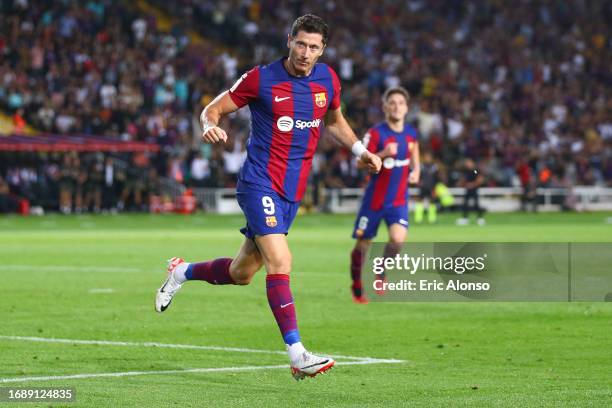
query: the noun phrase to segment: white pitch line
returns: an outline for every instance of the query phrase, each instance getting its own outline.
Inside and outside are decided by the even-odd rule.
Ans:
[[[109,272],[132,273],[140,272],[143,270],[139,268],[121,267],[100,267],[94,266],[56,265],[39,265],[17,264],[6,264],[2,266],[7,269],[28,270],[51,271],[60,271],[71,272],[75,271],[80,272]]]
[[[107,377],[125,377],[130,376],[155,375],[194,373],[229,372],[238,372],[262,370],[273,369],[285,369],[289,366],[286,364],[282,365],[251,366],[233,367],[205,368],[198,368],[178,370],[142,371],[135,371],[108,373],[97,373],[51,376],[28,377],[6,378],[0,379],[0,383],[26,382],[39,381],[46,381],[80,379]],[[400,363],[400,360],[380,360],[363,361],[336,362],[337,365],[355,365]]]
[[[93,289],[89,289],[88,293],[95,294],[103,294],[114,293],[115,291],[114,289],[110,288],[91,288]]]
[[[59,338],[50,338],[19,336],[12,336],[0,335],[0,340],[10,340],[40,342],[51,343],[74,344],[94,345],[117,346],[150,347],[184,349],[213,350],[216,351],[237,352],[250,353],[275,354],[286,355],[286,351],[239,348],[216,346],[208,346],[181,344],[175,344],[151,342],[130,342],[116,341],[94,340],[63,339]],[[337,359],[345,359],[370,362],[404,362],[401,360],[385,359],[381,359],[369,357],[362,357],[338,355],[325,355]]]

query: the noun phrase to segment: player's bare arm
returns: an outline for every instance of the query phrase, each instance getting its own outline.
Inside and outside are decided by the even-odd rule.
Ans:
[[[374,153],[382,159],[380,160],[383,160],[388,157],[393,157],[397,155],[398,143],[388,143],[383,150],[381,150],[376,153]],[[359,160],[357,162],[357,168],[360,169],[365,169],[367,166],[363,161]]]
[[[328,111],[325,118],[326,128],[332,135],[332,136],[344,146],[352,150],[354,154],[358,154],[359,159],[370,172],[374,173],[378,173],[381,168],[382,162],[381,158],[377,155],[368,151],[358,139],[353,131],[350,127],[343,115],[340,108]]]
[[[225,91],[219,95],[205,107],[200,116],[200,123],[202,127],[202,140],[207,143],[227,142],[227,135],[225,131],[217,125],[223,116],[238,110],[238,106],[233,101],[229,95],[229,91]]]
[[[409,175],[409,179],[408,180],[410,184],[418,184],[420,179],[420,152],[419,143],[414,143],[411,148],[410,152],[412,160],[412,170]]]
[[[383,160],[388,157],[393,157],[397,155],[398,143],[388,143],[383,150],[378,151],[376,154],[378,156]],[[357,167],[360,169],[364,169],[368,166],[360,160],[357,163]]]

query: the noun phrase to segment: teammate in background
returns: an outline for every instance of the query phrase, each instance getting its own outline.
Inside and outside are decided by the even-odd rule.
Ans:
[[[383,160],[383,167],[380,173],[372,176],[367,187],[354,227],[353,236],[356,240],[351,256],[352,295],[355,303],[368,303],[362,288],[361,271],[365,256],[378,229],[380,223],[383,218],[388,226],[389,240],[384,251],[384,257],[391,257],[398,253],[407,236],[408,220],[407,189],[408,183],[417,184],[420,178],[420,162],[417,130],[404,122],[408,110],[409,94],[403,87],[394,87],[385,91],[382,98],[385,121],[371,128],[364,137],[364,143],[370,152],[374,152]],[[414,171],[410,173],[410,165]]]
[[[465,189],[465,195],[462,210],[464,216],[456,221],[457,225],[463,226],[469,224],[469,212],[473,209],[477,214],[477,224],[481,226],[485,225],[485,221],[483,217],[484,213],[484,209],[479,204],[479,200],[478,191],[484,182],[484,177],[478,170],[473,160],[467,157],[464,162],[464,166],[460,183]],[[473,201],[473,206],[469,206],[471,201]]]
[[[423,159],[421,164],[420,179],[420,200],[414,205],[414,220],[417,224],[423,222],[425,213],[427,210],[427,221],[434,224],[437,220],[437,211],[438,199],[435,192],[435,187],[439,180],[438,173],[438,167],[433,160],[430,152],[425,152],[423,155]]]
[[[351,130],[340,109],[340,84],[336,73],[326,64],[316,62],[323,53],[328,39],[328,25],[320,18],[313,15],[305,15],[295,20],[287,40],[289,56],[264,66],[257,66],[242,76],[230,89],[217,96],[203,111],[200,118],[203,130],[202,137],[206,143],[228,142],[228,135],[218,125],[221,118],[249,104],[251,113],[251,131],[247,149],[247,157],[240,173],[237,188],[237,199],[246,218],[246,227],[240,230],[246,237],[235,258],[223,258],[197,263],[188,263],[180,258],[171,258],[168,267],[168,277],[157,293],[155,304],[157,312],[164,312],[183,283],[189,280],[203,280],[215,285],[247,285],[260,267],[265,266],[267,272],[266,283],[268,301],[287,347],[292,375],[298,380],[326,371],[334,364],[333,359],[310,354],[302,345],[298,329],[294,302],[289,283],[292,259],[286,236],[296,214],[305,191],[308,176],[319,137],[321,124],[324,119],[329,133],[344,146],[350,149],[372,172],[377,173],[381,166],[381,159],[368,151]]]

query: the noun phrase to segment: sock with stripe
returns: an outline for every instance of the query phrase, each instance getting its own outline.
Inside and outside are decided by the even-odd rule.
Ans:
[[[233,258],[219,258],[214,260],[198,263],[183,263],[176,267],[174,271],[174,277],[180,284],[188,280],[200,280],[205,281],[214,285],[218,285],[235,284],[229,273],[229,268]]]
[[[363,294],[362,284],[361,277],[363,261],[363,254],[360,250],[355,248],[351,253],[351,262],[350,267],[352,283],[351,289],[355,297],[361,297]]]
[[[268,301],[282,335],[284,341],[287,346],[288,353],[291,361],[296,361],[305,350],[301,342],[297,324],[296,312],[290,287],[289,275],[283,274],[269,274],[266,278],[266,288]]]

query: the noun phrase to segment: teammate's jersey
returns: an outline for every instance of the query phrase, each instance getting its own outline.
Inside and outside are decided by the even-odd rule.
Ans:
[[[308,77],[296,77],[289,74],[283,64],[284,58],[267,65],[255,67],[240,78],[230,90],[229,95],[238,107],[248,104],[251,112],[251,130],[247,148],[247,157],[239,176],[240,182],[263,189],[271,189],[289,201],[300,201],[303,196],[324,117],[328,109],[336,110],[340,105],[340,84],[337,76],[333,69],[322,63],[316,63]]]
[[[393,132],[385,121],[368,130],[364,138],[364,143],[370,152],[376,153],[384,149],[388,143],[398,143],[397,155],[393,157],[386,157],[383,162],[380,173],[372,175],[364,195],[363,204],[368,206],[372,210],[379,210],[385,207],[406,205],[408,192],[407,187],[411,161],[410,150],[414,144],[418,142],[418,133],[412,126],[406,124],[402,132]]]

